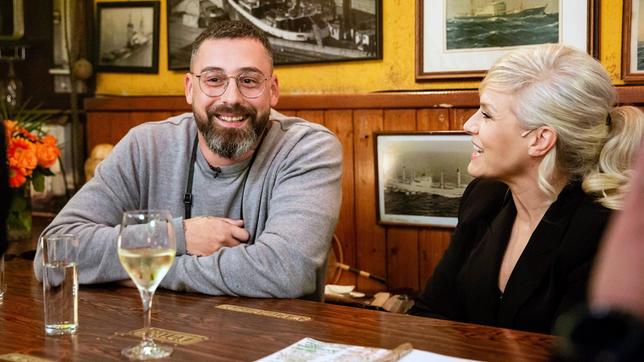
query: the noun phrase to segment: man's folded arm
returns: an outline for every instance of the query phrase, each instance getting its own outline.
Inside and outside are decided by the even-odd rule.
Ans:
[[[200,257],[185,255],[179,256],[161,285],[167,289],[194,291],[215,295],[232,295],[252,297],[296,298],[312,293],[316,287],[316,270],[324,264],[338,218],[341,198],[342,149],[335,136],[325,133],[325,137],[318,137],[314,140],[306,139],[296,146],[304,148],[292,153],[300,155],[280,171],[270,198],[269,213],[263,232],[255,240],[254,244],[243,244],[230,248],[223,248],[210,256]]]

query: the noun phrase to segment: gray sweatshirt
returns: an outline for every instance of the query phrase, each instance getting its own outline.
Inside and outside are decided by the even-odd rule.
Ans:
[[[221,169],[221,173],[212,170],[199,150],[194,171],[192,217],[207,215],[240,219],[243,202],[244,227],[250,234],[249,242],[234,247],[221,249],[210,256],[200,257],[187,255],[183,228],[184,202],[191,152],[197,129],[191,112],[158,122],[145,123],[132,129],[116,146],[112,154],[97,167],[94,177],[78,191],[42,234],[73,233],[78,235],[80,242],[78,269],[80,283],[98,283],[129,279],[117,256],[117,239],[123,211],[138,209],[166,209],[171,212],[176,232],[177,252],[173,266],[161,283],[162,287],[178,291],[194,291],[214,295],[288,298],[312,296],[319,297],[323,287],[326,256],[337,221],[341,202],[342,149],[340,143],[333,133],[319,125],[271,111],[272,124],[249,170],[250,159]],[[33,264],[36,277],[42,279],[42,258],[40,244]]]

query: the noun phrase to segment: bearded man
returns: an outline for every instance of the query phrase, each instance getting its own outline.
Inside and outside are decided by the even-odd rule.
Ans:
[[[177,242],[177,254],[172,267],[161,283],[161,287],[178,291],[194,291],[208,294],[274,298],[305,298],[318,299],[322,296],[326,255],[337,222],[341,200],[342,149],[337,137],[327,129],[299,118],[287,117],[273,110],[279,98],[278,79],[273,73],[272,50],[268,39],[253,27],[242,22],[218,22],[200,34],[193,43],[190,70],[184,77],[185,95],[194,112],[135,127],[118,143],[109,157],[98,166],[94,177],[78,192],[45,230],[44,234],[75,232],[81,241],[78,269],[80,283],[94,283],[127,280],[128,276],[118,261],[116,240],[123,211],[137,209],[165,209],[171,211]],[[42,271],[42,256],[39,248],[34,264],[35,275],[40,279]]]

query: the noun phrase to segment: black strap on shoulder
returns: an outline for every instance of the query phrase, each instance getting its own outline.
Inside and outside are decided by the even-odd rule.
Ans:
[[[192,189],[194,170],[196,159],[198,144],[198,135],[196,135],[194,141],[191,156],[186,189],[183,200],[185,208],[184,215],[184,219],[191,219],[192,197]]]
[[[191,156],[187,183],[183,201],[185,209],[184,214],[184,219],[191,219],[192,200],[193,202],[192,187],[198,144],[198,134],[195,138]],[[243,219],[243,215],[244,195],[246,186],[246,182],[258,152],[263,142],[266,131],[265,129],[261,135],[258,143],[252,155],[247,169],[242,182],[242,187],[240,211],[240,219]],[[219,173],[222,169],[217,168]]]

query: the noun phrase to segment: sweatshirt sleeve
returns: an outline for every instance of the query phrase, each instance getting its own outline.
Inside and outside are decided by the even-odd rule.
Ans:
[[[96,169],[95,176],[78,191],[44,231],[42,235],[61,233],[73,233],[79,237],[80,245],[78,261],[79,282],[84,284],[106,282],[127,279],[127,275],[118,260],[116,242],[123,210],[139,208],[139,183],[137,171],[140,162],[137,141],[131,131],[116,146],[111,154]],[[42,254],[41,245],[38,245],[34,265],[34,271],[37,279],[42,281]]]
[[[299,140],[283,159],[273,159],[277,169],[271,191],[253,189],[252,192],[268,192],[267,207],[250,206],[245,210],[255,212],[260,222],[265,222],[264,228],[252,244],[243,244],[230,248],[223,248],[211,255],[202,257],[183,255],[177,257],[173,266],[160,285],[171,290],[194,291],[214,295],[230,295],[251,297],[284,298],[302,297],[315,291],[317,279],[316,272],[324,265],[332,236],[338,219],[341,199],[342,150],[340,143],[330,131],[318,131]]]

